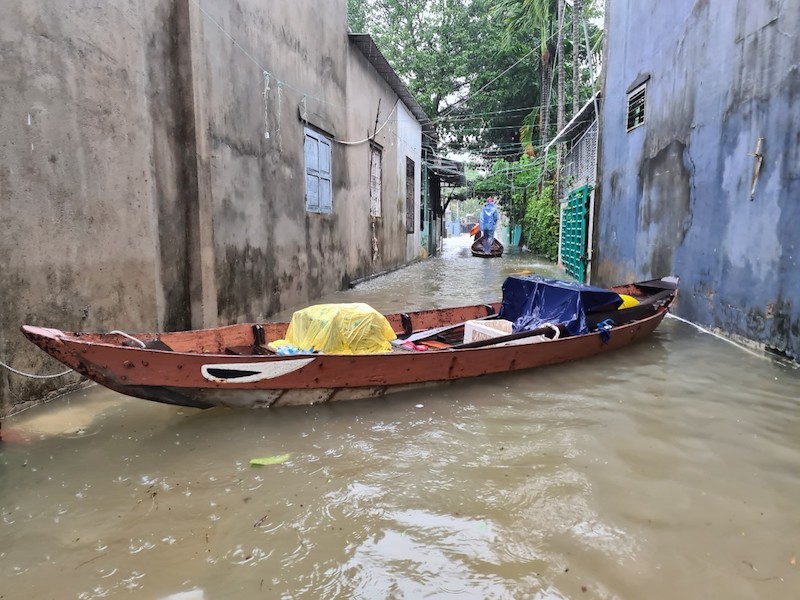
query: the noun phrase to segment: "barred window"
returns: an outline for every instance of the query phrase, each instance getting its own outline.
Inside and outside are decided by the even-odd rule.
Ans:
[[[410,158],[406,156],[406,233],[415,233],[415,214],[414,210],[415,200],[415,162]],[[421,219],[421,228],[423,227],[424,219]]]
[[[646,93],[646,83],[631,91],[628,95],[627,118],[627,132],[645,123]]]
[[[370,215],[373,217],[381,217],[382,191],[382,151],[380,147],[373,144],[370,149]]]

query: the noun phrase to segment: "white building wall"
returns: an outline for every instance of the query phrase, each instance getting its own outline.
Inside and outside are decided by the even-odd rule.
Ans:
[[[398,147],[397,158],[397,180],[399,184],[398,196],[405,199],[406,166],[406,157],[410,158],[415,162],[414,207],[414,233],[407,236],[407,259],[411,260],[420,256],[421,243],[420,218],[422,167],[421,137],[422,133],[421,125],[401,101],[397,107],[396,142]],[[405,219],[405,212],[399,217]]]

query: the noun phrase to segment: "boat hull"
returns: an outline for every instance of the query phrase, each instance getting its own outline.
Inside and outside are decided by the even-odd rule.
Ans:
[[[493,237],[491,249],[487,254],[483,247],[483,238],[480,237],[474,241],[471,247],[471,252],[474,257],[485,258],[501,258],[504,251],[504,247],[500,241]]]
[[[478,348],[358,355],[232,356],[234,355],[167,351],[98,343],[56,330],[25,326],[22,331],[29,339],[51,355],[89,379],[123,394],[165,403],[200,408],[219,406],[243,408],[273,407],[327,402],[374,397],[415,386],[522,370],[587,358],[624,347],[651,334],[666,315],[668,305],[662,305],[649,317],[616,327],[608,334],[599,332],[553,340]]]

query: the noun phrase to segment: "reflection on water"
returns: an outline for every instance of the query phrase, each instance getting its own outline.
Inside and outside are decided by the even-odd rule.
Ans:
[[[181,409],[127,398],[95,386],[5,421],[4,430],[18,434],[0,449],[0,596],[7,598],[168,598],[172,600],[231,598],[796,598],[798,594],[800,455],[799,373],[791,367],[754,356],[671,318],[648,340],[625,350],[578,363],[468,381],[374,400],[263,411]],[[449,241],[446,254],[329,297],[325,301],[367,301],[382,311],[494,300],[506,274],[524,269],[552,275],[556,271],[523,253],[492,261],[469,257],[467,237]],[[289,454],[284,463],[254,469],[249,459]]]

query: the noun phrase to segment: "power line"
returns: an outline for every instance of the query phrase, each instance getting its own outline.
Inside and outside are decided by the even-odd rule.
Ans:
[[[474,113],[466,113],[451,117],[447,117],[444,115],[432,119],[432,121],[445,121],[456,122],[464,120],[476,119],[485,116],[493,116],[515,112],[529,111],[541,107],[535,105],[533,106],[516,108],[512,109]]]
[[[445,111],[442,116],[445,116],[451,112],[458,105],[462,103],[474,95],[482,92],[501,77],[515,67],[534,52],[536,49],[532,49],[513,64],[498,75],[474,93],[469,93],[460,100],[451,105]]]
[[[472,96],[479,94],[504,75],[533,53],[537,49],[533,48],[527,53],[513,64],[498,75],[474,93],[470,92],[465,96],[446,109],[442,115],[443,117],[450,113],[454,108],[468,99]],[[545,40],[542,42],[546,43],[550,41],[565,29],[563,20],[558,29]]]

